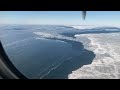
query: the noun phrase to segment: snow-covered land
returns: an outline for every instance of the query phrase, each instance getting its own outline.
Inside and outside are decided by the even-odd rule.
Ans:
[[[117,33],[110,33],[88,34],[81,34],[75,35],[76,39],[84,44],[84,47],[89,50],[94,52],[96,55],[96,56],[93,61],[92,64],[88,65],[85,65],[77,70],[73,71],[68,77],[70,79],[116,79],[120,78],[120,34],[119,32]]]

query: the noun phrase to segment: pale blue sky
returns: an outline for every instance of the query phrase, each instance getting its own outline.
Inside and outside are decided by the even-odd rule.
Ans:
[[[70,25],[79,25],[84,24],[97,25],[95,24],[104,25],[119,25],[120,23],[120,11],[88,11],[87,13],[87,17],[85,21],[82,20],[81,11],[0,11],[0,24],[55,24],[59,25],[57,24],[67,25],[65,24]]]

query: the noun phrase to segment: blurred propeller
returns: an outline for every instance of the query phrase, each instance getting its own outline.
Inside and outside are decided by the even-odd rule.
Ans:
[[[84,21],[86,17],[86,11],[82,11],[82,17]]]

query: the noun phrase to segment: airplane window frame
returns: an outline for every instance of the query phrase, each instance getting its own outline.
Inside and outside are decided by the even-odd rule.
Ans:
[[[29,79],[23,75],[12,63],[8,57],[2,45],[2,43],[0,40],[0,76],[4,79]]]

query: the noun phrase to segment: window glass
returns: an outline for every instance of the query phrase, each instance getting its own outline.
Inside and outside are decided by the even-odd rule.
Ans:
[[[0,39],[6,52],[6,53],[11,61],[20,72],[27,77],[31,79],[82,79],[101,78],[99,79],[108,78],[120,78],[120,47],[119,49],[120,43],[120,19],[119,21],[120,15],[120,11],[88,11],[86,16],[87,16],[85,20],[82,19],[82,15],[81,11],[0,11]]]

